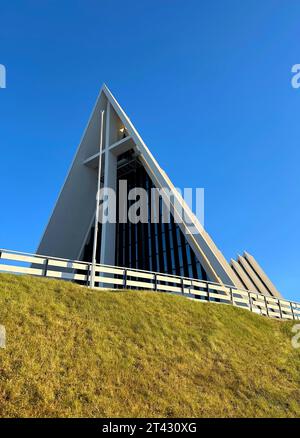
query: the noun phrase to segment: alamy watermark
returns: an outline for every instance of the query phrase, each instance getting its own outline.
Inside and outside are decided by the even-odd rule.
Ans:
[[[0,88],[6,88],[6,69],[4,65],[0,64]]]
[[[120,180],[118,186],[117,190],[107,187],[102,187],[97,196],[97,201],[100,206],[99,223],[128,223],[135,224],[140,223],[145,224],[149,223],[154,224],[162,223],[167,224],[173,220],[178,224],[183,223],[186,234],[197,234],[202,231],[204,224],[204,188],[185,188],[181,190],[177,188],[171,189],[167,187],[146,189],[143,187],[136,187],[129,189],[127,180]]]
[[[6,346],[6,331],[5,327],[6,326],[0,325],[0,348],[5,348]]]
[[[292,337],[291,342],[293,348],[298,349],[300,348],[300,324],[295,324],[292,328],[291,330],[295,335]]]
[[[294,64],[291,69],[291,72],[295,74],[292,76],[291,83],[292,87],[296,89],[300,88],[300,64]]]

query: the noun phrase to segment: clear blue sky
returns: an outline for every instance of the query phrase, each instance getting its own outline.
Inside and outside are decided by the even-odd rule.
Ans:
[[[287,298],[300,300],[300,277],[299,230],[300,214],[299,197],[300,91],[291,87],[291,66],[300,62],[300,2],[296,0],[236,0],[202,1],[198,0],[80,1],[30,1],[0,2],[0,63],[7,67],[7,90],[0,89],[0,170],[1,192],[0,247],[26,251],[35,251],[102,83],[106,82],[133,122],[161,165],[178,187],[205,187],[205,227],[228,259],[245,249],[255,256],[277,286]]]

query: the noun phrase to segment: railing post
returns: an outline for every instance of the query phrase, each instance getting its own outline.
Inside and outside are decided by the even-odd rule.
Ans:
[[[208,302],[210,302],[210,293],[209,288],[209,284],[207,281],[207,294]]]
[[[280,299],[278,299],[278,304],[280,316],[281,319],[283,319],[283,314],[281,304]]]
[[[292,312],[293,320],[297,319],[295,317],[295,316],[292,304],[294,303],[290,302],[291,312]]]
[[[49,261],[48,257],[47,259],[46,257],[44,268],[43,275],[45,277],[47,276],[47,272]]]
[[[155,272],[154,277],[154,290],[157,291],[157,275]]]
[[[269,312],[267,298],[265,295],[264,298],[265,304],[267,316],[269,316]]]
[[[123,283],[123,288],[126,289],[127,287],[127,269],[124,270]]]
[[[250,311],[252,312],[253,310],[252,299],[251,294],[252,293],[248,292],[249,306]]]
[[[234,304],[233,289],[231,288],[229,288],[230,294],[230,300],[232,305],[234,305]]]
[[[181,278],[181,284],[182,294],[184,294],[184,280],[185,279]]]
[[[89,285],[90,280],[91,266],[89,263],[87,266],[86,284],[87,288]]]

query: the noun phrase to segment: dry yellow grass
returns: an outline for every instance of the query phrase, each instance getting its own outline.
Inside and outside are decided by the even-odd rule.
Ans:
[[[172,417],[176,416],[205,417],[209,416],[224,417],[288,416],[295,417],[300,415],[300,351],[291,347],[291,328],[293,323],[270,320],[230,306],[200,303],[183,298],[160,293],[92,291],[67,282],[1,274],[0,279],[0,323],[7,327],[7,349],[0,349],[0,417],[106,417],[145,416]]]

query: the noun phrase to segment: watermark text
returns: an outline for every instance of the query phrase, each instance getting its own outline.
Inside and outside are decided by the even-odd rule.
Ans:
[[[0,88],[6,88],[6,69],[4,65],[0,64]]]
[[[162,223],[166,224],[171,222],[171,216],[173,221],[178,224],[184,224],[184,229],[187,234],[197,234],[202,231],[204,224],[204,189],[200,188],[185,188],[181,190],[177,188],[171,189],[167,187],[159,188],[152,188],[147,190],[143,187],[136,187],[129,189],[126,180],[120,180],[117,191],[109,187],[103,187],[97,195],[97,201],[100,207],[99,223],[128,223],[135,224],[140,223],[145,224],[150,223],[155,224]]]
[[[295,74],[292,76],[291,83],[292,87],[296,89],[300,88],[300,64],[294,64],[291,69],[291,72]]]
[[[5,327],[6,326],[0,325],[0,348],[5,348],[6,346],[6,331]]]
[[[300,348],[300,324],[295,324],[292,328],[291,330],[295,335],[292,337],[291,342],[293,348],[298,349]]]

